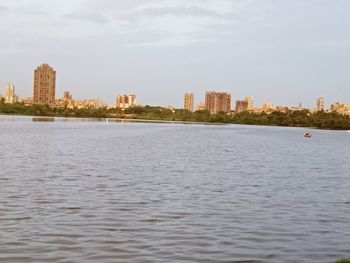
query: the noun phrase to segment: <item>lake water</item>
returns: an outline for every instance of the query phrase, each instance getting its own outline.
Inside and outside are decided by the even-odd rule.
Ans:
[[[309,139],[302,137],[306,129],[228,125],[196,125],[100,122],[57,119],[53,122],[33,122],[31,117],[0,116],[0,262],[200,262],[333,262],[337,259],[350,256],[350,133],[339,131],[313,131],[313,138]]]

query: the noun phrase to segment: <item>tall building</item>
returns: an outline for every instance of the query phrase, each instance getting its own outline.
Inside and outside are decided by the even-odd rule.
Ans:
[[[247,110],[253,110],[254,108],[254,102],[253,97],[249,96],[245,98],[245,100],[247,103]]]
[[[128,108],[137,106],[136,97],[136,95],[118,95],[116,101],[116,108],[126,109]]]
[[[5,103],[12,104],[17,102],[17,96],[15,94],[15,88],[13,84],[8,84],[6,87],[6,92]]]
[[[317,105],[316,110],[319,111],[323,111],[324,109],[324,102],[325,104],[324,97],[323,99],[322,97],[317,100]]]
[[[56,78],[56,71],[51,67],[47,64],[42,64],[42,65],[38,67],[35,71],[34,76],[34,90],[33,103],[36,104],[43,104],[54,105],[55,103]]]
[[[240,113],[248,110],[248,102],[245,100],[239,100],[237,101],[236,102],[236,108],[235,112],[238,113]]]
[[[206,92],[205,101],[205,109],[208,110],[210,114],[216,114],[220,112],[224,112],[229,113],[231,110],[231,94],[226,92]]]
[[[194,111],[194,94],[192,93],[185,93],[184,102],[184,109],[192,112]]]

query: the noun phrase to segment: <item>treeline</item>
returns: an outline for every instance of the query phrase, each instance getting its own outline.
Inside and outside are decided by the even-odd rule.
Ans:
[[[51,108],[46,105],[40,105],[26,106],[22,104],[5,104],[2,99],[0,102],[0,114],[7,114],[18,115],[39,116],[62,117],[93,118],[127,118],[151,120],[178,121],[216,123],[246,124],[249,125],[268,125],[279,126],[302,127],[311,127],[323,129],[350,130],[350,117],[336,113],[337,112],[328,113],[321,111],[316,113],[312,113],[308,110],[292,111],[286,113],[278,112],[273,112],[269,114],[265,113],[253,113],[245,112],[237,114],[233,114],[229,115],[224,112],[212,115],[207,111],[201,111],[191,112],[179,109],[175,110],[149,106],[129,108],[125,110],[117,109],[106,109],[108,108],[96,109],[91,108],[83,109]]]

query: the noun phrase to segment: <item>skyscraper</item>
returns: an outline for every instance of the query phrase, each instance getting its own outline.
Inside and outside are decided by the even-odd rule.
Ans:
[[[317,105],[316,110],[319,111],[323,111],[324,109],[324,102],[325,104],[324,97],[323,99],[322,97],[317,100]]]
[[[15,88],[13,84],[8,84],[6,87],[6,92],[5,103],[12,104],[16,102],[17,102],[17,98],[15,94]]]
[[[192,112],[194,111],[194,94],[192,93],[185,93],[184,102],[184,109]]]
[[[116,108],[126,109],[128,108],[137,106],[136,97],[136,95],[118,95],[116,101]]]
[[[54,71],[52,67],[51,67],[47,64],[42,64],[42,65],[38,67],[35,71],[34,76],[34,90],[33,103],[36,104],[43,104],[54,105],[55,103],[56,78],[56,71]]]
[[[224,112],[229,113],[231,110],[231,94],[226,92],[206,92],[205,105],[205,109],[209,111],[210,114],[216,114],[220,112]]]

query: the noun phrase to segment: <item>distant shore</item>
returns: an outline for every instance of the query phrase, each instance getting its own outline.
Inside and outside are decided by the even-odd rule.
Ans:
[[[206,110],[193,112],[181,109],[170,109],[159,107],[146,106],[144,107],[135,107],[123,110],[114,108],[109,109],[105,108],[97,109],[90,108],[80,109],[58,108],[51,108],[47,105],[40,105],[26,106],[22,104],[6,104],[0,101],[0,114],[7,115],[42,117],[54,117],[96,119],[106,119],[115,120],[120,122],[124,121],[161,123],[207,124],[237,124],[248,125],[271,126],[294,127],[299,127],[332,130],[350,130],[350,117],[334,112],[326,112],[322,111],[316,112],[311,112],[308,110],[302,110],[282,112],[276,111],[267,113],[263,112],[259,113],[249,112],[245,112],[229,114],[222,112],[215,114],[211,114]]]
[[[69,122],[70,121],[93,121],[110,123],[143,123],[166,124],[177,124],[200,125],[236,125],[259,126],[279,127],[304,128],[308,129],[331,130],[350,130],[350,129],[341,129],[323,128],[308,126],[290,126],[270,124],[238,123],[218,122],[207,122],[193,121],[171,120],[149,119],[131,118],[127,118],[99,117],[77,117],[55,116],[42,116],[38,115],[36,116],[32,115],[14,114],[8,114],[0,113],[0,116],[17,117],[25,117],[32,118],[32,122],[46,122],[65,121]]]

